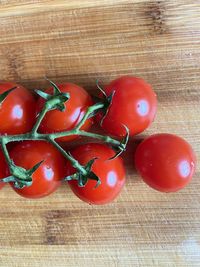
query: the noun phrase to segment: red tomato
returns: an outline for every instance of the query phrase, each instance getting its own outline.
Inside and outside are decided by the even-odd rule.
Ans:
[[[142,142],[138,147],[136,151],[135,158],[135,164],[138,171],[142,177],[144,181],[150,186],[155,189],[164,192],[173,192],[178,190],[186,186],[190,181],[194,173],[196,162],[195,155],[190,145],[183,139],[175,135],[163,133],[164,134],[156,134],[149,137]]]
[[[7,168],[8,170],[7,164],[5,160],[4,156],[1,149],[0,150],[0,179],[3,178],[7,177]],[[5,184],[0,182],[0,190]]]
[[[125,171],[123,163],[121,158],[119,157],[112,160],[108,160],[116,153],[112,149],[105,145],[101,144],[90,143],[82,145],[76,148],[72,151],[72,155],[83,165],[84,165],[92,159],[98,157],[92,166],[92,171],[101,179],[101,184],[96,188],[94,188],[97,182],[93,180],[89,180],[85,187],[79,187],[77,181],[69,181],[69,184],[73,192],[82,200],[91,204],[95,204],[99,205],[108,203],[114,200],[120,192],[124,184],[125,180]],[[71,171],[68,167],[69,175],[76,171],[71,166]]]
[[[105,88],[105,92],[108,97],[113,92],[115,92],[110,105],[107,113],[104,119],[102,124],[102,128],[110,134],[120,137],[121,136],[125,136],[126,132],[123,125],[125,125],[129,128],[130,136],[137,134],[143,131],[151,124],[154,119],[156,113],[157,107],[157,102],[156,95],[149,84],[144,81],[143,79],[131,76],[123,76],[113,81],[107,86]],[[101,120],[102,116],[100,113],[98,117],[97,115],[97,120]]]
[[[0,94],[16,86],[18,87],[8,94],[6,98],[0,106],[0,134],[16,134],[25,133],[31,130],[35,121],[35,101],[34,97],[31,92],[26,89],[20,85],[15,84],[10,82],[0,82]]]
[[[71,83],[65,83],[63,84],[57,85],[61,92],[66,92],[70,94],[70,99],[65,103],[66,111],[62,112],[58,110],[53,110],[48,112],[43,119],[39,129],[43,133],[47,133],[58,132],[66,130],[70,130],[74,128],[80,121],[83,117],[88,107],[92,105],[92,100],[89,94],[83,88]],[[40,97],[37,104],[37,112],[41,111],[46,100]],[[88,119],[82,127],[81,129],[87,131],[91,125],[91,119]],[[62,141],[67,141],[75,139],[78,136],[69,136],[67,137],[58,138],[57,140]],[[52,87],[45,91],[50,94],[54,93]]]
[[[11,182],[11,185],[16,192],[20,195],[24,197],[31,198],[40,198],[48,195],[56,190],[60,184],[62,179],[66,175],[65,166],[66,162],[64,158],[54,146],[44,141],[25,141],[17,144],[10,153],[11,158],[17,166],[20,166],[26,169],[30,169],[36,164],[41,161],[44,160],[44,161],[40,166],[34,173],[32,176],[33,178],[33,182],[31,186],[20,189],[15,188]]]

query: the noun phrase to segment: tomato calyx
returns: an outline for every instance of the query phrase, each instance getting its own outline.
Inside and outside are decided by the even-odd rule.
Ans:
[[[25,187],[26,186],[31,186],[32,184],[32,176],[34,172],[38,169],[43,162],[44,161],[41,161],[33,166],[31,169],[27,170],[26,169],[19,166],[16,166],[12,160],[9,163],[9,165],[10,171],[12,175],[8,177],[2,179],[3,182],[13,182],[15,187],[20,189]]]
[[[57,109],[62,112],[65,111],[66,107],[64,103],[69,100],[70,96],[69,93],[61,92],[57,85],[53,82],[51,80],[47,79],[53,87],[53,95],[52,95],[40,90],[35,90],[35,91],[38,95],[46,100],[45,105],[45,109],[49,111],[52,110]]]
[[[95,99],[97,102],[98,103],[102,103],[103,105],[103,106],[100,110],[96,111],[96,112],[93,116],[100,112],[102,116],[101,120],[100,121],[100,125],[102,125],[103,121],[107,114],[109,110],[110,105],[112,104],[112,100],[115,93],[114,89],[110,95],[107,95],[103,89],[100,85],[98,79],[96,82],[96,85],[98,89],[102,95],[101,94],[101,98],[99,97],[95,97]]]
[[[113,159],[117,158],[120,155],[125,151],[129,140],[129,130],[127,126],[125,125],[123,125],[126,131],[126,135],[124,136],[120,142],[120,143],[117,147],[113,146],[112,147],[116,152],[116,153],[112,158],[111,156],[110,160]]]
[[[43,162],[43,160],[34,165],[31,169],[28,169],[28,170],[22,167],[15,165],[14,161],[10,158],[9,153],[6,146],[7,140],[6,142],[7,137],[3,137],[1,140],[1,143],[2,151],[5,157],[7,163],[9,167],[9,169],[11,176],[9,176],[5,178],[2,179],[2,182],[6,183],[13,182],[15,187],[18,188],[22,188],[26,186],[31,186],[32,184],[32,176],[34,172],[38,169]]]
[[[96,184],[94,188],[97,188],[101,183],[101,181],[97,175],[91,170],[92,168],[92,166],[97,158],[93,158],[84,166],[85,172],[81,172],[79,171],[63,179],[66,181],[77,180],[78,184],[78,186],[83,187],[87,184],[88,180],[95,180],[96,182]]]

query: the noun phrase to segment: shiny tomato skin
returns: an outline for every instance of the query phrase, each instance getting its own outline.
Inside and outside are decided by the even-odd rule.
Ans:
[[[119,157],[112,160],[109,160],[115,153],[111,148],[103,144],[89,143],[90,144],[85,144],[75,148],[71,153],[83,166],[90,160],[96,157],[98,158],[94,163],[92,167],[92,171],[100,178],[101,184],[95,189],[96,181],[89,180],[85,187],[79,187],[76,181],[69,181],[69,184],[73,192],[82,200],[90,204],[100,205],[109,203],[113,201],[119,194],[125,182],[125,170],[122,159]],[[76,170],[71,167],[69,174],[73,174]]]
[[[82,118],[87,110],[88,107],[92,105],[92,100],[90,96],[87,91],[77,85],[70,83],[64,83],[57,86],[62,92],[66,92],[70,94],[70,99],[65,103],[66,111],[62,112],[58,110],[52,110],[47,113],[42,121],[40,126],[39,131],[43,133],[47,133],[58,132],[66,130],[70,130],[74,128]],[[41,110],[44,105],[45,101],[44,99],[40,97],[37,103],[37,113]],[[92,123],[92,119],[88,119],[82,127],[81,129],[85,131],[89,129]],[[72,136],[63,137],[56,140],[58,141],[69,141],[73,140],[78,137],[74,135]],[[50,94],[54,93],[52,87],[44,91]]]
[[[10,82],[0,82],[0,94],[16,86],[17,88],[10,92],[6,98],[0,106],[0,134],[16,134],[25,133],[31,130],[36,119],[35,114],[36,102],[34,97],[32,93],[21,85]]]
[[[52,145],[47,142],[43,141],[24,141],[19,143],[11,150],[10,155],[16,165],[28,169],[32,168],[34,165],[43,160],[45,161],[40,165],[40,167],[34,172],[33,176],[33,182],[31,186],[20,189],[15,188],[11,182],[11,185],[16,192],[20,195],[27,198],[39,198],[44,197],[52,193],[59,187],[61,183],[61,179],[66,175],[66,162],[64,158],[56,148]]]
[[[191,180],[195,170],[196,162],[196,158],[194,152],[189,144],[185,140],[178,136],[171,134],[163,133],[153,135],[145,139],[138,147],[135,154],[135,164],[136,168],[144,181],[146,183],[151,187],[159,191],[164,192],[174,192],[179,190],[186,186]]]
[[[2,151],[0,148],[0,179],[7,177],[7,173],[8,167]],[[0,182],[0,190],[5,184],[1,182]]]
[[[151,86],[143,80],[143,79],[131,76],[124,76],[112,81],[109,85],[105,86],[105,92],[108,97],[113,92],[115,92],[111,102],[110,106],[101,126],[107,132],[112,135],[120,137],[125,135],[126,133],[125,129],[123,125],[126,125],[129,129],[131,137],[143,131],[151,124],[154,119],[156,113],[157,107],[157,100],[156,95]],[[102,116],[100,114],[99,117],[97,115],[97,120],[100,120]]]

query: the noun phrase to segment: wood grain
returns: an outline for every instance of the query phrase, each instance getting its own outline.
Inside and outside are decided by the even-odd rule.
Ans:
[[[100,266],[118,267],[133,266],[186,267],[199,266],[200,258],[200,169],[198,165],[195,177],[190,185],[182,191],[174,194],[162,194],[154,191],[142,183],[132,166],[132,155],[136,141],[149,134],[156,132],[170,132],[179,134],[188,140],[195,150],[199,160],[200,156],[200,118],[199,112],[200,104],[200,0],[159,1],[135,0],[85,0],[81,1],[47,0],[0,0],[0,79],[14,80],[30,88],[46,88],[45,75],[57,82],[64,81],[72,81],[84,86],[88,91],[94,91],[96,78],[100,79],[103,84],[120,75],[131,74],[143,77],[154,86],[159,100],[159,110],[156,120],[150,129],[130,142],[130,148],[126,154],[127,184],[117,201],[109,205],[100,207],[88,206],[77,199],[64,184],[53,196],[36,201],[31,201],[20,198],[7,185],[0,193],[1,210],[0,215],[0,267],[28,267]]]

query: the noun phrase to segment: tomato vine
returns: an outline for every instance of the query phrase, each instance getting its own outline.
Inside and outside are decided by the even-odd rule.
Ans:
[[[78,180],[80,186],[84,186],[87,182],[88,179],[96,180],[98,186],[101,182],[98,176],[94,174],[91,170],[92,165],[95,159],[91,160],[84,166],[79,163],[70,153],[65,151],[56,140],[56,139],[60,137],[64,137],[74,135],[84,136],[100,140],[111,145],[112,147],[116,149],[116,157],[120,154],[125,150],[128,140],[129,135],[128,133],[128,129],[126,128],[127,133],[126,138],[124,138],[120,141],[109,136],[93,133],[87,131],[81,130],[82,125],[84,124],[87,119],[93,116],[100,110],[105,109],[105,102],[98,102],[92,106],[89,106],[83,117],[77,125],[72,129],[67,131],[63,131],[51,133],[42,133],[38,132],[39,127],[43,119],[48,112],[55,109],[62,111],[66,110],[65,104],[70,98],[70,94],[61,92],[56,84],[49,80],[54,90],[52,95],[48,94],[45,92],[39,90],[35,90],[37,94],[41,97],[45,99],[45,104],[43,108],[39,114],[38,114],[36,122],[30,132],[21,134],[9,135],[5,134],[0,136],[0,141],[1,147],[10,171],[11,175],[0,180],[5,183],[12,182],[16,188],[22,188],[26,186],[30,186],[32,183],[32,176],[35,171],[39,168],[43,161],[37,163],[35,166],[28,170],[16,165],[15,164],[10,157],[7,148],[7,144],[11,142],[33,140],[31,141],[41,140],[46,141],[52,144],[66,159],[70,161],[72,165],[77,171],[76,175],[71,175],[67,177],[64,177],[64,180]],[[0,95],[0,104],[2,104],[6,97],[17,87],[15,87],[8,90]]]

